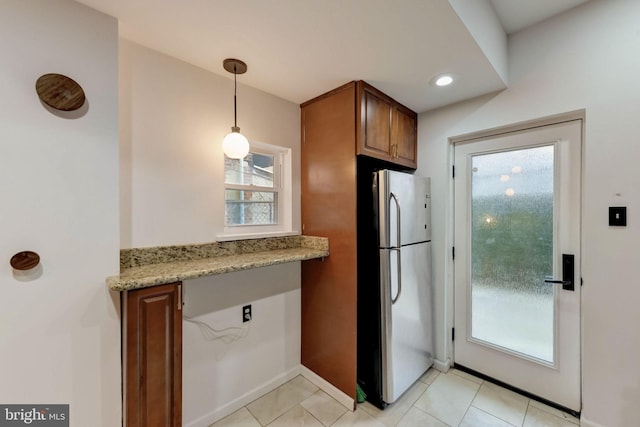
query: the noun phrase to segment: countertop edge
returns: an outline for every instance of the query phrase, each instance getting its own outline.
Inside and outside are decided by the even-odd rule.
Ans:
[[[313,248],[304,245],[297,247],[214,257],[195,260],[152,264],[141,267],[134,267],[123,270],[120,275],[107,277],[107,285],[111,291],[123,291],[148,287],[207,276],[216,275],[293,262],[324,258],[329,256],[328,239],[324,238],[318,239],[326,239],[326,248],[320,249],[315,244]],[[155,268],[159,272],[152,272]]]

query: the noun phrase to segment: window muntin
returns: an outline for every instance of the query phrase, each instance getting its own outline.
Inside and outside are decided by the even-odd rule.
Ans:
[[[278,208],[277,204],[278,192],[256,191],[234,190],[227,189],[225,192],[225,226],[252,225],[270,225],[277,224],[277,212]]]
[[[248,186],[266,187],[270,188],[274,188],[274,155],[250,152],[244,159],[231,159],[225,156],[225,184]]]
[[[255,149],[242,159],[231,159],[225,156],[225,227],[250,226],[276,226],[279,222],[281,182],[282,153],[268,151]]]

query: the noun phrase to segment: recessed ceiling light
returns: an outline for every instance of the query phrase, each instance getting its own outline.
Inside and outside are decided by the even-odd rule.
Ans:
[[[441,87],[450,85],[454,80],[454,76],[450,74],[444,74],[442,75],[436,76],[432,81],[433,84]]]

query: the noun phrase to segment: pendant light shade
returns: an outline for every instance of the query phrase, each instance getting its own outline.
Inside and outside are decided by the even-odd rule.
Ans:
[[[249,143],[246,137],[240,133],[238,128],[238,131],[233,131],[225,136],[223,140],[223,150],[226,156],[232,159],[241,159],[245,157],[248,153],[250,148]]]
[[[227,134],[223,141],[223,150],[226,156],[232,159],[243,159],[249,152],[250,148],[249,143],[246,137],[240,133],[240,129],[237,125],[237,85],[236,78],[237,74],[244,74],[247,70],[247,65],[242,61],[230,58],[223,61],[223,67],[229,72],[234,73],[234,125],[231,129],[231,133]]]

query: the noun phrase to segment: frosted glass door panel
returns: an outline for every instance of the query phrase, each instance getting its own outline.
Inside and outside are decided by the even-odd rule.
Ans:
[[[554,287],[544,283],[544,277],[553,274],[554,144],[537,147],[471,156],[471,338],[483,342],[550,363],[554,363]]]

